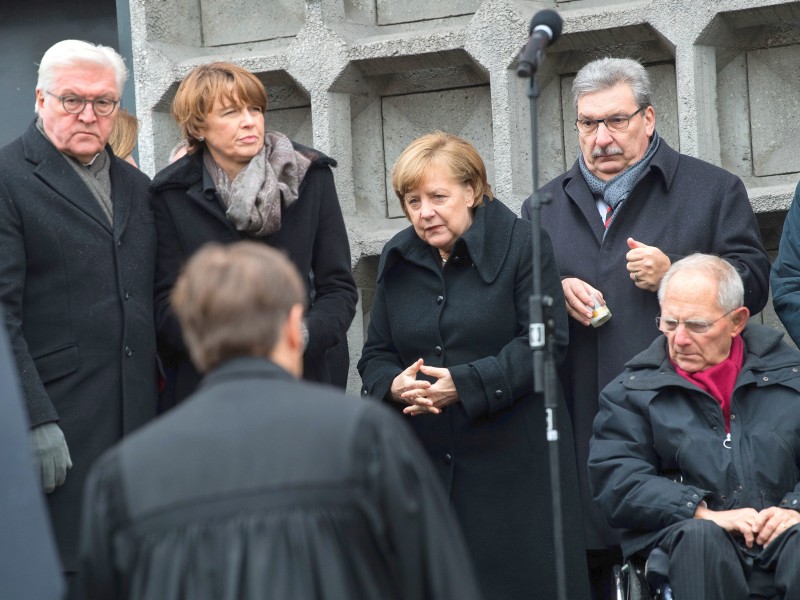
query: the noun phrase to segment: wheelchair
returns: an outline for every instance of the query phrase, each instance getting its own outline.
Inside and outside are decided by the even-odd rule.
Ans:
[[[614,565],[613,570],[615,600],[674,600],[671,587],[667,579],[669,559],[664,550],[654,549],[646,560],[636,557],[629,558],[623,565]]]
[[[667,579],[669,562],[669,557],[663,550],[656,548],[651,552],[646,561],[642,558],[634,557],[629,559],[622,565],[615,565],[613,569],[615,600],[675,600],[672,589]],[[752,574],[749,581],[751,592],[750,600],[777,600],[778,596],[774,586],[773,575],[765,571],[756,569]]]

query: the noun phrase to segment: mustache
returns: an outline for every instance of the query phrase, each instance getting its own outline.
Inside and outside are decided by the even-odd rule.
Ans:
[[[591,157],[596,158],[603,156],[612,156],[624,154],[622,148],[615,146],[609,146],[604,148],[600,147],[596,147],[592,152]]]

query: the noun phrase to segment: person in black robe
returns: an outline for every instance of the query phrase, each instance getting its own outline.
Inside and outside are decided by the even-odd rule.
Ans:
[[[385,406],[346,396],[332,388],[298,380],[303,364],[302,326],[304,286],[288,259],[262,243],[240,242],[228,246],[210,245],[191,258],[172,295],[173,304],[195,365],[207,374],[196,393],[171,412],[105,454],[94,467],[87,485],[81,546],[86,588],[90,599],[228,600],[255,599],[475,599],[480,598],[465,544],[435,472],[410,431]]]

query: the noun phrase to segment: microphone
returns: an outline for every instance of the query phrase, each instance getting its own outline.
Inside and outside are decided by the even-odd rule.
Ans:
[[[533,17],[529,28],[530,38],[520,55],[517,68],[517,76],[522,77],[530,77],[536,72],[541,61],[544,48],[557,41],[561,34],[563,26],[563,20],[557,12],[551,9],[544,9],[536,13]]]

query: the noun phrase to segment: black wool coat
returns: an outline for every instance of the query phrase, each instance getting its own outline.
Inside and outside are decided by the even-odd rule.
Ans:
[[[189,359],[178,321],[170,305],[169,296],[184,264],[200,247],[210,242],[227,244],[247,239],[262,242],[285,252],[305,281],[309,295],[309,308],[305,317],[310,339],[304,358],[304,379],[327,383],[331,382],[327,352],[339,343],[346,347],[346,333],[355,314],[357,292],[351,270],[349,242],[330,167],[335,166],[335,161],[313,149],[295,144],[295,148],[313,161],[300,186],[298,200],[287,209],[282,206],[280,230],[267,237],[253,238],[237,230],[225,215],[225,208],[203,166],[201,152],[186,156],[156,174],[151,187],[151,203],[158,231],[158,252],[155,287],[156,324],[160,351],[167,366],[174,370],[174,390],[171,398],[162,398],[162,407],[166,408],[181,401],[197,387],[200,377]]]
[[[661,536],[664,529],[692,518],[701,499],[714,511],[748,508],[759,510],[774,506],[800,511],[800,353],[782,342],[782,333],[766,326],[749,323],[741,335],[745,345],[743,363],[731,397],[730,442],[725,446],[726,428],[720,404],[712,396],[676,373],[668,354],[666,341],[663,337],[628,362],[626,370],[603,390],[591,445],[589,468],[593,490],[600,507],[613,525],[623,528],[623,549],[626,555],[651,547]]]
[[[649,167],[640,178],[603,237],[604,227],[593,196],[581,173],[577,162],[567,173],[545,185],[540,192],[552,195],[553,202],[543,207],[542,223],[552,239],[560,277],[577,277],[601,291],[612,314],[612,319],[598,329],[569,320],[569,349],[560,374],[574,426],[577,459],[581,469],[581,489],[587,528],[587,548],[603,548],[616,542],[616,538],[592,500],[585,465],[600,390],[623,370],[625,362],[644,349],[660,334],[653,320],[660,312],[656,293],[636,288],[626,268],[627,237],[660,248],[674,262],[694,252],[716,254],[729,261],[743,278],[746,304],[753,314],[765,307],[768,295],[769,259],[763,247],[757,223],[744,186],[739,178],[716,166],[676,152],[662,139]]]
[[[446,487],[463,528],[485,598],[496,600],[530,597],[556,598],[552,544],[552,520],[544,402],[532,394],[532,359],[528,343],[529,297],[532,291],[530,222],[517,218],[501,201],[484,199],[483,205],[475,210],[472,226],[456,241],[446,266],[442,269],[438,251],[421,240],[410,226],[387,243],[381,256],[367,340],[358,366],[363,382],[363,393],[382,399],[399,410],[404,406],[390,400],[389,390],[394,377],[420,357],[429,365],[449,368],[461,400],[445,408],[441,414],[404,417],[420,438]],[[571,429],[562,400],[559,396],[561,420],[562,494],[570,578],[568,598],[586,598],[585,565]],[[542,255],[544,292],[554,298],[556,360],[561,361],[566,345],[566,312],[551,244],[544,233]]]
[[[155,224],[147,200],[148,177],[112,154],[110,170],[113,205],[113,225],[109,224],[96,199],[64,157],[32,124],[20,138],[0,150],[0,295],[32,427],[57,420],[65,435],[73,464],[64,484],[46,497],[65,570],[76,569],[80,506],[85,476],[96,457],[126,434],[155,416],[157,372],[153,312],[153,284],[156,244]]]
[[[465,545],[440,484],[413,435],[383,406],[353,398],[329,387],[298,381],[276,364],[262,358],[244,357],[230,360],[209,373],[193,397],[110,451],[97,464],[87,486],[82,555],[89,598],[100,600],[478,600],[479,594]]]

